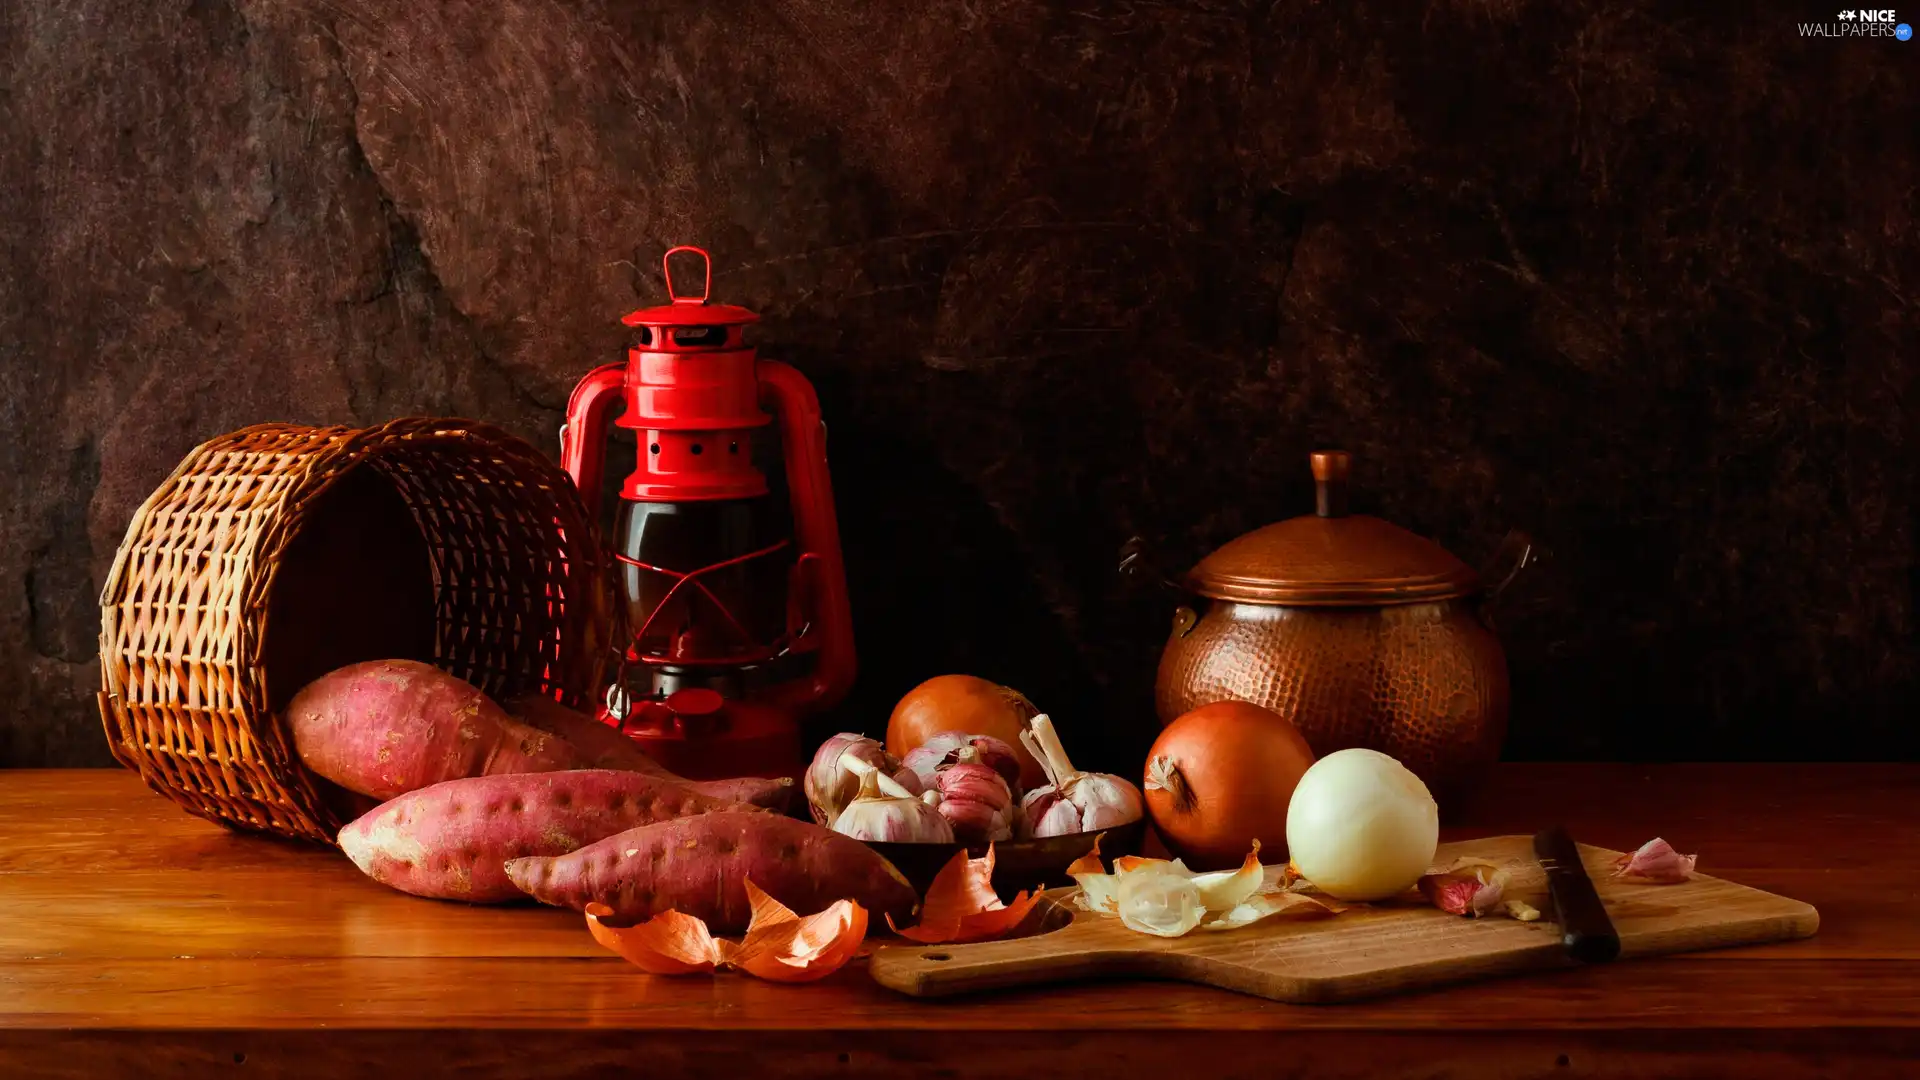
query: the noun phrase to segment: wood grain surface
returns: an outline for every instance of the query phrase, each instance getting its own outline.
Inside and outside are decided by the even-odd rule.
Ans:
[[[1441,912],[1418,897],[1353,907],[1334,919],[1273,918],[1238,931],[1160,938],[1130,930],[1113,917],[1072,907],[1073,887],[1048,892],[1047,932],[961,946],[890,946],[872,955],[869,970],[881,985],[917,996],[940,996],[1098,976],[1154,977],[1198,983],[1293,1003],[1344,1002],[1496,976],[1572,967],[1529,836],[1513,835],[1443,843],[1435,862],[1450,865],[1466,858],[1498,867],[1511,877],[1503,895],[1534,904],[1545,916],[1529,924],[1503,917],[1469,919]],[[1705,875],[1674,885],[1635,884],[1609,877],[1618,851],[1581,845],[1581,858],[1621,941],[1620,960],[1805,938],[1818,930],[1818,912],[1808,904]]]
[[[1820,1076],[1909,1077],[1920,1052],[1920,864],[1920,765],[1719,766],[1503,765],[1453,839],[1527,830],[1557,819],[1586,842],[1620,850],[1659,834],[1701,857],[1701,872],[1804,900],[1821,911],[1820,934],[1809,940],[1510,978],[1334,1007],[1300,1007],[1175,982],[1094,982],[922,1001],[878,987],[860,962],[817,985],[779,986],[742,977],[650,978],[594,946],[574,913],[528,908],[481,909],[404,897],[364,879],[338,853],[224,831],[181,813],[123,772],[0,772],[0,1077],[386,1076],[401,1067],[468,1077],[958,1077],[1144,1075],[1206,1059],[1213,1077],[1462,1077]]]

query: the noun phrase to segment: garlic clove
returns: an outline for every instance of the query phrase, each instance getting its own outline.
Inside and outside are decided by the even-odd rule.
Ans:
[[[969,737],[962,731],[947,731],[935,734],[919,746],[907,752],[901,760],[904,766],[916,774],[924,787],[931,787],[935,782],[939,767],[950,760],[949,756],[962,747],[968,745]]]
[[[1485,862],[1459,860],[1446,871],[1422,875],[1417,886],[1422,895],[1436,907],[1451,914],[1481,917],[1494,910],[1501,902],[1505,886],[1511,878],[1508,872]]]
[[[1084,831],[1081,812],[1069,799],[1055,795],[1050,801],[1044,803],[1044,811],[1036,815],[1034,806],[1027,807],[1029,815],[1033,819],[1032,832],[1036,838],[1077,834]]]
[[[1530,922],[1540,920],[1541,912],[1528,903],[1518,900],[1508,900],[1503,903],[1502,908],[1505,914],[1519,921]]]
[[[1633,852],[1622,856],[1615,863],[1614,876],[1649,884],[1678,884],[1693,877],[1697,856],[1680,854],[1663,839],[1656,837]]]
[[[1480,891],[1476,893],[1473,902],[1470,906],[1474,917],[1482,917],[1498,909],[1506,887],[1510,881],[1510,873],[1505,870],[1496,870],[1488,878]]]
[[[1087,831],[1118,827],[1140,819],[1144,813],[1144,802],[1137,788],[1128,781],[1110,774],[1081,773],[1072,785],[1071,798],[1081,808],[1082,828]]]
[[[908,794],[917,795],[923,794],[926,789],[918,775],[910,769],[903,767],[888,776],[892,781]]]
[[[1265,870],[1258,858],[1260,843],[1255,839],[1251,850],[1240,868],[1232,871],[1221,871],[1194,875],[1192,879],[1200,894],[1203,903],[1209,912],[1230,910],[1245,902],[1257,893],[1263,882]]]
[[[1118,913],[1124,926],[1139,932],[1165,937],[1180,937],[1201,924],[1206,913],[1197,888],[1189,877],[1172,871],[1157,869],[1121,875],[1116,901]]]

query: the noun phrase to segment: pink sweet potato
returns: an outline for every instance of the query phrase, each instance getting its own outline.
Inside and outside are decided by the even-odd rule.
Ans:
[[[377,881],[412,895],[490,904],[525,897],[505,875],[508,858],[560,855],[640,825],[719,810],[743,811],[744,807],[711,799],[667,780],[630,771],[593,770],[497,775],[446,781],[393,798],[342,829],[337,841],[354,864]]]
[[[606,903],[620,922],[640,921],[671,909],[699,918],[716,934],[739,933],[748,925],[750,910],[744,882],[750,876],[757,887],[801,915],[816,913],[842,898],[851,898],[875,914],[906,915],[918,899],[914,889],[891,863],[865,844],[811,823],[771,814],[719,812],[643,826],[611,836],[564,856],[517,858],[506,863],[506,875],[518,887],[546,904],[582,909],[590,902]]]
[[[759,777],[740,777],[736,778],[702,781],[684,781],[693,789],[714,798],[773,810],[782,813],[787,812],[791,805],[796,786],[791,778],[768,779]]]
[[[626,769],[666,777],[716,799],[764,807],[784,813],[791,806],[795,785],[790,778],[770,779],[750,777],[696,782],[677,776],[647,755],[635,741],[612,727],[537,693],[518,696],[507,704],[507,710],[520,721],[572,743],[586,755],[592,767]]]
[[[506,711],[520,722],[564,739],[583,752],[590,759],[592,768],[621,769],[675,778],[668,770],[650,757],[630,738],[609,725],[537,693],[528,693],[505,702]]]
[[[483,775],[550,771],[583,767],[586,757],[570,743],[514,720],[477,688],[430,665],[410,660],[385,660],[350,665],[320,677],[297,692],[286,710],[296,750],[309,769],[347,790],[384,800],[442,781]]]

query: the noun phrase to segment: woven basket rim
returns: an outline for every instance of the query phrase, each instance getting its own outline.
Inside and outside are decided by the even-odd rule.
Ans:
[[[242,744],[225,750],[218,774],[212,762],[220,724],[193,723],[192,738],[206,748],[206,757],[187,755],[200,763],[185,770],[196,784],[196,793],[260,805],[257,796],[235,788],[234,760],[255,762],[284,804],[265,816],[291,818],[290,828],[268,828],[332,844],[341,820],[294,751],[283,719],[272,712],[263,649],[271,628],[265,614],[283,556],[305,526],[314,505],[349,473],[415,449],[450,444],[505,464],[510,477],[541,477],[545,483],[517,482],[511,486],[551,490],[569,564],[579,561],[580,580],[595,581],[602,575],[598,530],[564,472],[531,444],[496,425],[464,417],[408,416],[365,428],[273,422],[252,425],[206,439],[186,455],[134,512],[101,590],[101,712],[111,752],[122,765],[138,772],[146,783],[197,814],[203,812],[174,794],[184,789],[167,775],[179,760],[177,750],[144,751],[130,716],[120,664],[152,663],[147,650],[122,650],[120,607],[137,588],[152,584],[164,572],[134,563],[137,548],[165,528],[155,516],[186,501],[182,490],[199,476],[221,476],[220,455],[235,452],[271,453],[291,460],[248,478],[265,486],[291,472],[279,489],[248,505],[241,527],[251,531],[229,555],[235,563],[206,578],[225,587],[217,618],[210,607],[203,619],[224,627],[215,636],[231,653],[213,665],[228,673]],[[575,595],[567,601],[566,623],[592,617],[595,597]],[[260,438],[288,440],[284,446],[254,447]],[[203,813],[236,827],[251,827],[239,820]],[[160,706],[150,702],[137,707],[149,711]],[[170,706],[185,715],[194,707]],[[514,498],[507,491],[489,498]],[[401,489],[410,509],[419,510]],[[584,695],[591,687],[569,688]]]

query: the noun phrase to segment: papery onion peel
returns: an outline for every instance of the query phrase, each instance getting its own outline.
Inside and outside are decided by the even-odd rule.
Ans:
[[[815,914],[801,918],[747,879],[745,886],[751,906],[750,925],[739,944],[712,937],[704,921],[677,911],[668,911],[631,927],[613,927],[603,921],[613,910],[597,902],[587,905],[585,915],[594,940],[650,974],[683,975],[732,967],[768,981],[799,982],[818,980],[841,968],[859,952],[868,928],[868,914],[862,906],[846,898]]]
[[[1042,898],[1039,892],[1020,892],[1011,904],[1003,904],[991,885],[995,854],[992,844],[984,857],[972,859],[963,848],[939,871],[927,892],[917,923],[904,928],[894,924],[890,913],[887,917],[889,926],[897,935],[925,944],[956,944],[989,940],[1005,934],[1019,924]]]

